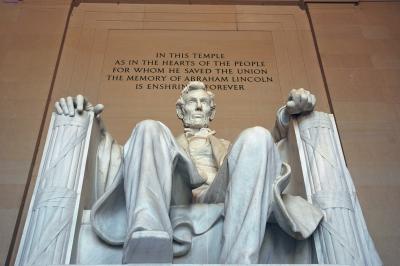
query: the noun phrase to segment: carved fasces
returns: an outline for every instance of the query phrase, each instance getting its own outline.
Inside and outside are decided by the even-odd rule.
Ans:
[[[15,265],[27,266],[34,265],[69,264],[71,255],[79,206],[80,198],[83,182],[91,128],[93,122],[94,112],[82,112],[78,115],[72,116],[64,114],[57,114],[53,113],[36,183],[24,229]]]
[[[299,149],[307,196],[312,203],[320,207],[324,214],[324,219],[314,235],[318,263],[352,265],[383,265],[376,251],[372,240],[368,232],[357,197],[354,185],[345,163],[333,116],[325,113],[314,112],[308,115],[298,118],[297,144]]]

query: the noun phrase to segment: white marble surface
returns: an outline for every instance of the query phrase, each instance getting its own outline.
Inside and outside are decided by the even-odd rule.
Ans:
[[[174,263],[222,262],[227,263],[287,262],[306,263],[314,261],[311,242],[307,239],[314,231],[322,217],[322,213],[310,203],[317,204],[324,212],[324,220],[314,236],[318,262],[357,265],[381,265],[366,228],[351,179],[344,164],[341,148],[336,135],[336,128],[325,114],[314,112],[306,116],[300,116],[313,110],[316,97],[302,89],[291,91],[286,105],[278,110],[273,136],[265,129],[256,127],[245,130],[228,151],[229,142],[216,138],[213,131],[208,129],[208,124],[215,116],[215,105],[213,95],[205,90],[203,83],[193,82],[184,90],[176,105],[178,118],[182,120],[186,132],[175,140],[168,128],[160,122],[147,120],[137,124],[123,151],[102,125],[96,134],[103,136],[97,151],[97,161],[88,168],[97,168],[92,187],[84,202],[79,199],[83,183],[83,172],[85,167],[90,135],[74,140],[74,134],[64,134],[55,138],[51,130],[46,145],[50,150],[66,142],[67,148],[57,148],[63,157],[69,145],[82,140],[86,142],[78,152],[59,165],[63,173],[79,172],[79,175],[54,175],[61,180],[55,182],[52,175],[44,174],[40,182],[56,186],[55,192],[47,197],[54,208],[61,204],[53,199],[71,197],[57,192],[61,188],[74,189],[74,208],[60,216],[54,215],[52,208],[37,219],[28,217],[27,222],[29,230],[23,234],[23,244],[28,239],[28,245],[21,246],[18,265],[44,265],[68,262],[72,254],[71,262],[92,263],[149,262],[172,262],[172,251],[175,255]],[[288,185],[291,172],[291,167],[282,161],[274,142],[286,138],[286,142],[297,142],[296,159],[299,158],[309,203],[302,198],[282,193]],[[93,106],[81,97],[61,99],[55,105],[57,113],[55,120],[68,126],[75,126],[87,113],[97,116],[103,109],[102,105]],[[46,233],[39,235],[44,228],[63,227],[62,221],[67,221],[67,231],[60,244],[51,245],[55,237],[48,238]],[[84,213],[83,224],[77,223],[79,209],[82,203],[95,201],[90,222]],[[287,137],[289,118],[294,115],[298,118],[294,122],[294,138]],[[206,145],[190,145],[191,137],[203,138]],[[193,199],[191,189],[204,187],[193,200],[202,204],[190,205]],[[51,153],[43,157],[42,165],[50,164],[53,155],[59,160],[58,156]],[[38,243],[39,250],[29,254],[32,243]],[[75,226],[80,226],[79,240],[75,238]],[[145,243],[149,248],[138,248],[137,243]],[[36,189],[34,196],[44,197]],[[205,256],[203,251],[212,248]],[[32,200],[34,208],[39,204]]]
[[[88,265],[93,266],[168,266],[173,264],[163,263],[141,263],[143,264],[138,263],[134,264],[130,263],[132,264],[77,264],[75,265],[84,266]],[[342,266],[351,266],[347,264],[256,264],[262,266],[266,265],[273,266],[291,266],[296,265],[307,266],[324,265],[329,266],[327,265]],[[227,265],[225,266],[244,265],[249,265],[247,264],[207,264],[206,265],[210,266]],[[178,265],[187,266],[203,266],[206,264],[180,264]],[[56,265],[48,265],[51,266],[65,266],[70,264],[58,264]]]
[[[256,263],[272,256],[266,255],[261,258],[260,254],[268,226],[267,221],[273,217],[282,229],[295,239],[309,238],[323,216],[320,211],[300,197],[294,197],[289,195],[281,196],[282,192],[287,186],[290,174],[290,167],[282,162],[274,142],[286,134],[289,116],[313,110],[315,103],[315,97],[304,89],[294,90],[290,92],[286,106],[278,110],[277,121],[279,136],[274,139],[269,131],[261,127],[255,127],[244,130],[229,149],[229,142],[217,138],[212,130],[208,129],[208,125],[215,115],[215,105],[213,93],[207,91],[204,84],[200,82],[190,82],[181,93],[176,105],[177,116],[183,121],[184,133],[175,139],[168,128],[159,121],[146,120],[137,124],[124,147],[123,159],[120,164],[110,163],[110,169],[104,172],[112,172],[113,167],[120,169],[112,184],[93,206],[92,215],[93,230],[102,240],[111,245],[124,245],[123,262],[172,262],[172,249],[175,258],[189,254],[194,237],[206,233],[219,216],[215,215],[202,215],[202,205],[191,205],[191,190],[196,188],[193,201],[202,204],[213,204],[224,203],[224,218],[221,242],[212,243],[215,250],[221,250],[216,258],[209,258],[204,262],[245,263]],[[171,210],[173,205],[190,205],[186,213],[180,212],[179,223],[173,223],[178,219]],[[142,249],[138,246],[151,242],[154,248]],[[208,207],[207,213],[221,213],[216,208]],[[160,244],[167,253],[156,251]],[[205,249],[203,242],[198,248]],[[213,217],[211,221],[202,217]],[[196,257],[189,262],[196,263]],[[185,200],[181,195],[189,195]],[[121,198],[123,192],[125,197]]]

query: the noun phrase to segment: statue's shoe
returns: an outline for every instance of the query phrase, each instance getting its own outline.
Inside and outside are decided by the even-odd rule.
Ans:
[[[125,243],[124,247],[123,256],[123,263],[172,263],[173,257],[172,241],[168,233],[164,231],[136,231],[138,232],[133,232],[129,240]]]

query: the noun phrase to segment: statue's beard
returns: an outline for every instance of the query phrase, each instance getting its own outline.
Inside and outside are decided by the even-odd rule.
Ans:
[[[202,128],[208,128],[208,125],[210,121],[208,116],[206,116],[202,118],[193,118],[188,116],[184,116],[183,121],[184,127],[187,128],[199,129]]]

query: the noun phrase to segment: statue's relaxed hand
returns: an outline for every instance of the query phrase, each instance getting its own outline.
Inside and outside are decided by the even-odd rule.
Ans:
[[[100,104],[98,104],[94,106],[89,102],[88,102],[86,98],[81,95],[76,95],[78,96],[74,97],[69,96],[65,98],[60,98],[55,104],[55,109],[57,113],[57,114],[62,115],[70,116],[74,116],[76,112],[81,113],[84,111],[93,111],[97,117],[103,110],[104,109],[104,105]]]
[[[289,115],[301,114],[306,112],[310,112],[313,111],[316,103],[316,97],[308,91],[302,88],[298,89],[294,89],[290,91],[287,104],[286,105],[286,110]]]

